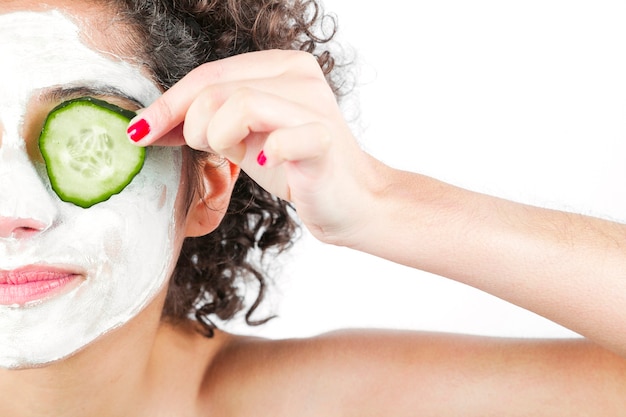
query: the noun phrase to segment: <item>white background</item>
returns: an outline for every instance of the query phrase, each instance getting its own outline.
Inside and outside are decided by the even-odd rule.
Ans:
[[[341,41],[356,54],[359,77],[355,93],[361,113],[353,123],[355,134],[368,151],[392,166],[423,173],[464,187],[528,203],[616,219],[626,219],[626,139],[626,3],[622,1],[530,0],[523,1],[455,0],[389,2],[325,0],[326,10],[338,16]],[[348,327],[384,327],[508,336],[560,337],[574,334],[535,315],[458,283],[344,249],[323,245],[306,236],[284,261],[286,265],[267,305],[280,316],[269,324],[246,332],[272,337],[307,336],[332,329]]]

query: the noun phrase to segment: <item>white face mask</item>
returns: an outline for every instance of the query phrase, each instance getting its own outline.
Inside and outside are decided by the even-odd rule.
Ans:
[[[160,95],[158,88],[131,65],[110,59],[88,47],[81,41],[78,26],[58,12],[17,12],[0,16],[0,222],[12,220],[42,229],[35,232],[0,236],[0,271],[12,271],[37,277],[50,273],[60,275],[69,272],[83,274],[67,282],[60,280],[61,288],[23,305],[10,305],[6,300],[0,307],[0,367],[11,368],[38,366],[67,357],[110,330],[123,325],[140,312],[164,287],[174,267],[177,248],[175,203],[180,181],[182,158],[180,148],[150,148],[148,152],[144,168],[126,189],[106,201],[85,209],[61,201],[51,189],[43,165],[28,158],[26,143],[38,138],[24,138],[23,120],[29,114],[28,103],[36,94],[52,87],[81,87],[114,89],[147,105]]]

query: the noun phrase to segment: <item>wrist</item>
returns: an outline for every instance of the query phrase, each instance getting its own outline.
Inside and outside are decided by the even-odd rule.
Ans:
[[[416,213],[421,209],[419,199],[422,190],[425,177],[393,168],[366,154],[366,157],[360,169],[359,199],[360,203],[351,216],[352,232],[346,235],[340,245],[379,256],[386,257],[385,252],[395,246],[396,239],[401,238],[402,230],[406,231],[406,227],[416,226],[407,224],[420,216]]]
[[[458,238],[458,233],[467,227],[468,216],[468,207],[472,204],[474,193],[420,174],[395,169],[374,160],[375,168],[371,170],[375,175],[364,189],[367,196],[363,208],[365,219],[350,240],[345,246],[402,264],[431,272],[440,272],[441,266],[454,258],[453,248]]]

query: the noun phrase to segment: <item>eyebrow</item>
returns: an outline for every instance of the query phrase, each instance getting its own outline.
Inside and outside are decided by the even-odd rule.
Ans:
[[[100,86],[56,87],[42,91],[40,98],[45,101],[60,102],[75,98],[88,96],[99,97],[115,97],[123,99],[132,103],[141,108],[146,106],[141,101],[127,94],[115,87],[108,85],[104,85]]]

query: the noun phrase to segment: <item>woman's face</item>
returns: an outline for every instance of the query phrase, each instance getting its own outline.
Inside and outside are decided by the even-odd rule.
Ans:
[[[61,102],[77,95],[93,95],[129,108],[148,104],[160,95],[159,89],[134,66],[85,44],[76,23],[60,12],[48,10],[4,12],[0,12],[0,49],[0,367],[13,368],[37,366],[61,359],[77,351],[101,335],[125,323],[139,313],[164,287],[173,269],[182,238],[176,233],[176,210],[182,160],[180,148],[149,148],[144,168],[126,189],[106,201],[86,209],[61,201],[52,190],[37,147],[38,132],[48,111]]]

